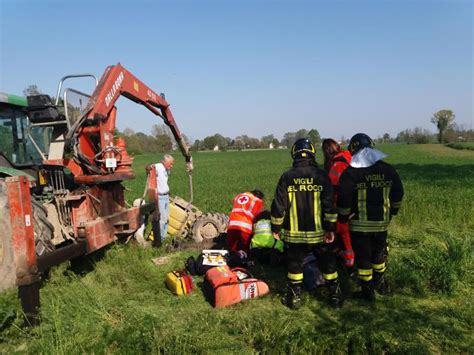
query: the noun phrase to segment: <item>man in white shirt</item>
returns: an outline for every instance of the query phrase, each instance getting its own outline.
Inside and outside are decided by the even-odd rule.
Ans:
[[[157,179],[157,189],[159,206],[160,218],[160,227],[161,241],[163,241],[166,236],[168,227],[169,211],[169,201],[170,203],[169,194],[168,178],[171,170],[174,164],[174,158],[170,155],[166,154],[160,163],[155,164],[156,175]]]

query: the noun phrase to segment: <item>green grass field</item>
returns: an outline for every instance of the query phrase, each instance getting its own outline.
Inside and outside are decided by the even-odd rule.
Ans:
[[[151,262],[151,258],[165,254],[164,250],[141,249],[135,245],[116,245],[86,260],[79,272],[64,264],[54,269],[41,291],[41,325],[34,329],[21,329],[21,310],[14,290],[0,295],[0,341],[0,353],[24,352],[33,353],[228,353],[334,353],[373,354],[396,353],[402,354],[471,353],[474,348],[474,312],[473,305],[472,238],[474,231],[474,151],[453,149],[440,145],[380,145],[380,149],[389,155],[388,161],[398,169],[405,186],[405,199],[399,215],[390,226],[390,253],[387,274],[393,289],[393,296],[379,296],[374,308],[349,297],[341,310],[331,310],[320,296],[305,295],[305,306],[298,311],[291,311],[281,304],[280,299],[286,275],[285,268],[256,267],[254,273],[269,282],[272,292],[265,297],[220,310],[213,309],[205,300],[200,289],[185,297],[173,296],[164,286],[165,272],[183,267],[184,260],[191,253],[185,251],[170,253],[170,264],[157,267]],[[292,164],[287,150],[263,151],[200,153],[194,155],[194,203],[206,212],[229,212],[234,194],[259,187],[267,195],[266,207],[269,208],[276,183],[281,173]],[[145,164],[159,161],[160,156],[147,155],[135,157],[136,180],[127,182],[129,202],[143,194]],[[171,180],[172,193],[187,198],[187,178],[182,157],[177,157]],[[346,292],[356,285],[348,281]],[[200,286],[202,277],[194,280]]]
[[[451,143],[447,144],[448,147],[461,150],[474,150],[474,142],[461,142],[459,143]]]

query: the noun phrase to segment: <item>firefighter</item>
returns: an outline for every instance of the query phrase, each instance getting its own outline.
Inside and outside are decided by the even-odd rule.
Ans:
[[[334,234],[337,216],[332,202],[333,190],[331,183],[326,173],[318,167],[315,158],[316,149],[309,139],[304,138],[296,140],[291,149],[291,155],[293,159],[293,167],[284,173],[279,179],[271,209],[272,231],[275,239],[283,239],[287,253],[287,266],[288,270],[287,279],[288,284],[284,301],[287,306],[293,309],[299,308],[302,304],[301,295],[303,279],[303,262],[306,255],[311,252],[317,251],[321,256],[321,266],[324,278],[329,289],[330,303],[337,307],[343,305],[336,267],[336,258],[331,244],[334,240]]]
[[[351,138],[348,148],[353,156],[350,165],[342,175],[339,184],[339,193],[337,201],[338,221],[348,225],[355,254],[355,261],[358,268],[358,277],[362,291],[357,295],[370,302],[376,302],[375,290],[382,294],[389,290],[384,278],[386,267],[387,230],[392,217],[397,215],[403,196],[403,187],[399,175],[393,167],[382,160],[387,155],[373,148],[375,144],[369,136],[360,132]]]
[[[337,198],[339,188],[339,181],[342,174],[348,167],[352,157],[349,150],[341,150],[341,146],[334,140],[329,138],[322,141],[322,148],[324,156],[324,166],[325,170],[328,174],[334,189],[334,194],[333,203],[336,208]],[[351,273],[351,271],[354,265],[354,254],[351,242],[349,231],[347,224],[337,223],[336,242],[340,251],[339,253],[344,260],[346,266]]]
[[[246,258],[250,248],[250,243],[253,230],[253,225],[255,217],[263,210],[264,200],[264,194],[259,190],[252,190],[254,191],[241,193],[236,196],[233,201],[233,207],[229,217],[229,222],[227,230],[227,243],[230,251],[234,252],[243,251],[245,255],[243,256]]]

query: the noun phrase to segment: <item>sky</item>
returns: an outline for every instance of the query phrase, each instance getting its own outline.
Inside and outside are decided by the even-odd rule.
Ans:
[[[435,132],[436,128],[429,120],[439,109],[452,109],[456,115],[456,122],[470,129],[473,124],[473,2],[461,0],[439,1],[424,0],[402,1],[373,0],[349,1],[179,0],[170,1],[118,0],[104,1],[0,0],[0,91],[20,95],[26,87],[34,83],[45,93],[55,95],[59,79],[67,74],[90,73],[100,77],[107,65],[120,63],[157,93],[164,92],[180,130],[192,139],[201,139],[216,133],[233,138],[243,134],[258,138],[270,134],[281,139],[286,132],[316,128],[322,137],[347,138],[360,131],[375,137],[388,133],[392,136],[407,128],[421,127]],[[126,127],[149,134],[152,126],[163,122],[143,107],[122,98],[118,101],[117,127],[122,130]],[[93,82],[82,78],[66,86],[92,93]]]

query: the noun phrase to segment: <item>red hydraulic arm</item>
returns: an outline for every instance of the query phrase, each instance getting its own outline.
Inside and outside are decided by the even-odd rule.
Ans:
[[[193,171],[192,159],[187,146],[174,119],[168,103],[164,98],[156,93],[122,66],[118,64],[107,67],[90,99],[84,116],[73,124],[66,137],[66,143],[76,159],[67,160],[65,165],[70,169],[75,177],[76,182],[83,183],[97,183],[127,179],[133,177],[131,166],[132,160],[127,154],[123,140],[119,138],[114,143],[114,136],[116,116],[116,110],[115,103],[121,95],[137,103],[143,105],[156,115],[160,116],[171,130],[178,145],[186,161],[187,172]]]

